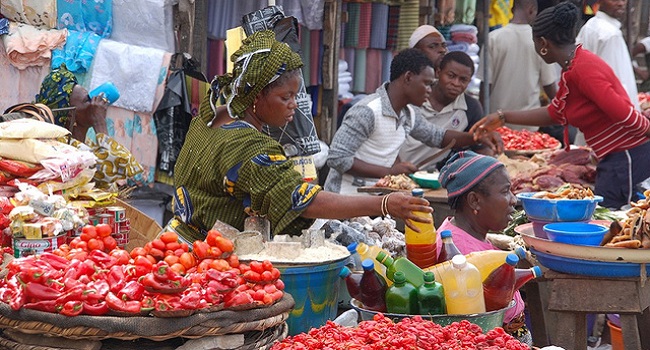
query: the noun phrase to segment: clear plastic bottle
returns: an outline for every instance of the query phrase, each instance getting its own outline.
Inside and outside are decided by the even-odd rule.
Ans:
[[[385,294],[387,289],[387,285],[383,279],[374,271],[374,262],[368,258],[362,262],[362,266],[364,271],[360,283],[360,290],[359,300],[361,301],[365,308],[375,311],[382,312],[386,312]]]
[[[507,255],[513,252],[512,251],[492,250],[472,252],[464,255],[468,262],[472,263],[481,272],[481,282],[496,268],[503,264]],[[445,285],[445,279],[448,272],[452,270],[452,265],[451,261],[446,261],[425,269],[423,270],[432,272],[435,274],[436,280]],[[525,249],[521,247],[517,247],[515,250],[515,254],[521,259],[525,259],[526,255]]]
[[[360,241],[357,246],[357,252],[360,256],[362,261],[366,259],[370,259],[374,261],[377,255],[381,250],[390,256],[388,252],[381,248],[375,245],[368,245]],[[383,264],[375,263],[375,271],[387,282],[388,286],[392,286],[392,281],[386,277],[386,268]]]
[[[518,256],[512,253],[505,258],[505,263],[491,272],[483,282],[483,291],[485,302],[486,311],[500,310],[508,306],[514,295],[515,277],[515,267],[519,261]]]
[[[437,262],[440,263],[451,260],[455,255],[462,254],[453,241],[452,236],[452,232],[449,230],[444,230],[440,232],[440,234],[442,243],[440,253],[437,258]]]
[[[527,282],[533,279],[540,277],[542,274],[541,268],[538,266],[533,266],[532,268],[526,269],[515,269],[515,284],[514,289],[517,290],[523,286]]]
[[[445,289],[445,301],[448,314],[462,314],[485,313],[485,305],[480,273],[476,267],[468,262],[464,255],[457,255],[452,258],[452,263],[454,274],[445,280],[443,284]]]
[[[433,222],[433,218],[431,214],[426,212],[413,212],[416,216],[425,217],[431,219],[432,223],[424,223],[413,221],[410,222],[417,227],[421,231],[417,233],[407,226],[405,228],[406,255],[408,259],[421,268],[425,268],[436,264],[436,233]],[[416,188],[412,190],[412,195],[415,197],[423,197],[424,193],[421,188]]]
[[[344,266],[340,271],[339,276],[344,280],[349,295],[353,298],[358,300],[361,293],[360,285],[362,276],[362,273],[353,273],[349,268]]]
[[[394,282],[394,274],[398,271],[403,272],[407,281],[416,287],[420,286],[424,283],[423,276],[425,272],[408,259],[402,257],[394,259],[384,252],[379,252],[376,258],[376,260],[386,266],[386,274],[387,278]]]
[[[353,242],[347,246],[347,249],[350,254],[350,258],[349,256],[348,261],[346,264],[352,271],[361,271],[363,270],[361,264],[362,264],[362,260],[360,255],[357,250],[358,246],[358,242]]]
[[[401,314],[414,315],[418,313],[418,296],[416,287],[406,281],[406,277],[401,271],[397,271],[394,275],[394,284],[387,289],[385,298],[387,311],[388,313]]]
[[[423,315],[432,315],[445,314],[447,313],[446,308],[443,285],[435,280],[435,275],[431,272],[425,272],[424,277],[424,284],[417,289],[418,301],[418,314]]]

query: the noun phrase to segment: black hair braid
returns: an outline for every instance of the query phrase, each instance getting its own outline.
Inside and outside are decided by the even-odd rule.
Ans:
[[[576,26],[578,21],[579,11],[575,5],[569,2],[562,2],[557,5],[545,9],[538,14],[532,26],[533,34],[534,37],[544,37],[549,40],[558,45],[565,45],[575,43],[576,31]]]

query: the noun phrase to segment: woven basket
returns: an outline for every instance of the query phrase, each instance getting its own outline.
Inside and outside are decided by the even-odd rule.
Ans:
[[[223,310],[211,313],[197,314],[184,318],[130,317],[92,316],[78,316],[73,318],[26,309],[11,311],[6,304],[0,303],[0,329],[12,329],[28,334],[36,334],[73,339],[98,340],[113,338],[123,340],[132,340],[141,338],[161,341],[179,337],[194,339],[209,336],[244,333],[252,331],[263,331],[284,323],[294,305],[294,301],[288,293],[274,305],[264,308],[242,311]]]
[[[288,334],[288,325],[284,322],[269,329],[263,331],[247,332],[245,335],[245,342],[243,346],[239,347],[234,350],[267,350],[271,348],[275,342],[283,340]],[[0,350],[76,350],[76,349],[48,347],[24,344],[21,344],[9,339],[0,336]]]

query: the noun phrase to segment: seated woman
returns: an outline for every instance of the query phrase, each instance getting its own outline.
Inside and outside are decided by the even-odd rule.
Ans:
[[[72,129],[72,136],[79,141],[84,142],[88,128],[93,127],[96,133],[108,134],[106,123],[106,113],[108,105],[108,101],[101,96],[96,96],[90,100],[87,90],[79,84],[73,73],[67,70],[64,63],[59,68],[55,69],[44,78],[39,92],[35,99],[35,103],[41,103],[47,106],[51,109],[57,109],[71,107],[75,107],[74,118],[74,126]],[[55,124],[64,127],[68,127],[68,123],[69,113],[59,114],[55,114]]]
[[[286,44],[276,41],[272,31],[259,31],[246,38],[241,47],[231,58],[235,63],[232,75],[218,76],[213,83],[212,93],[201,104],[199,115],[192,121],[175,167],[174,218],[167,227],[177,231],[182,238],[190,242],[204,238],[206,233],[218,220],[242,230],[247,216],[260,216],[269,220],[272,233],[301,234],[301,230],[309,227],[315,218],[347,218],[366,215],[375,216],[389,214],[399,218],[427,222],[412,214],[413,210],[432,212],[427,201],[400,193],[384,196],[349,197],[322,191],[320,186],[305,182],[284,155],[282,145],[262,132],[263,125],[280,127],[291,121],[297,105],[295,100],[300,81],[298,69],[302,66],[300,56],[292,51]],[[225,106],[214,107],[217,97],[224,97]]]
[[[462,151],[452,156],[442,169],[440,173],[440,180],[442,187],[447,188],[449,205],[455,212],[454,216],[446,218],[437,231],[452,230],[453,241],[463,255],[474,251],[499,250],[486,239],[487,233],[501,231],[506,227],[512,218],[517,200],[515,196],[511,191],[511,181],[504,165],[493,157],[480,155],[470,151]],[[504,329],[521,341],[532,346],[532,339],[524,323],[524,303],[518,290],[515,294],[516,305],[506,312],[504,320]],[[438,236],[437,243],[437,251],[440,252],[441,240]]]

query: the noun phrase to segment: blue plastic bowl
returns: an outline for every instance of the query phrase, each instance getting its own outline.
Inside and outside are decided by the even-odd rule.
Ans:
[[[609,229],[610,228],[597,224],[578,222],[559,222],[555,223],[550,223],[543,226],[543,230],[551,241],[570,244],[581,245],[598,246]]]
[[[517,193],[517,197],[520,201],[529,220],[534,221],[559,222],[580,221],[586,221],[590,220],[596,208],[597,204],[603,200],[603,196],[595,196],[589,199],[551,199],[533,198],[534,192]]]
[[[650,269],[641,269],[641,264],[637,263],[615,262],[606,262],[586,260],[564,257],[541,252],[531,248],[531,252],[536,258],[540,264],[550,269],[560,272],[569,274],[582,275],[597,277],[634,277],[639,278],[641,275],[641,270],[650,276]]]

